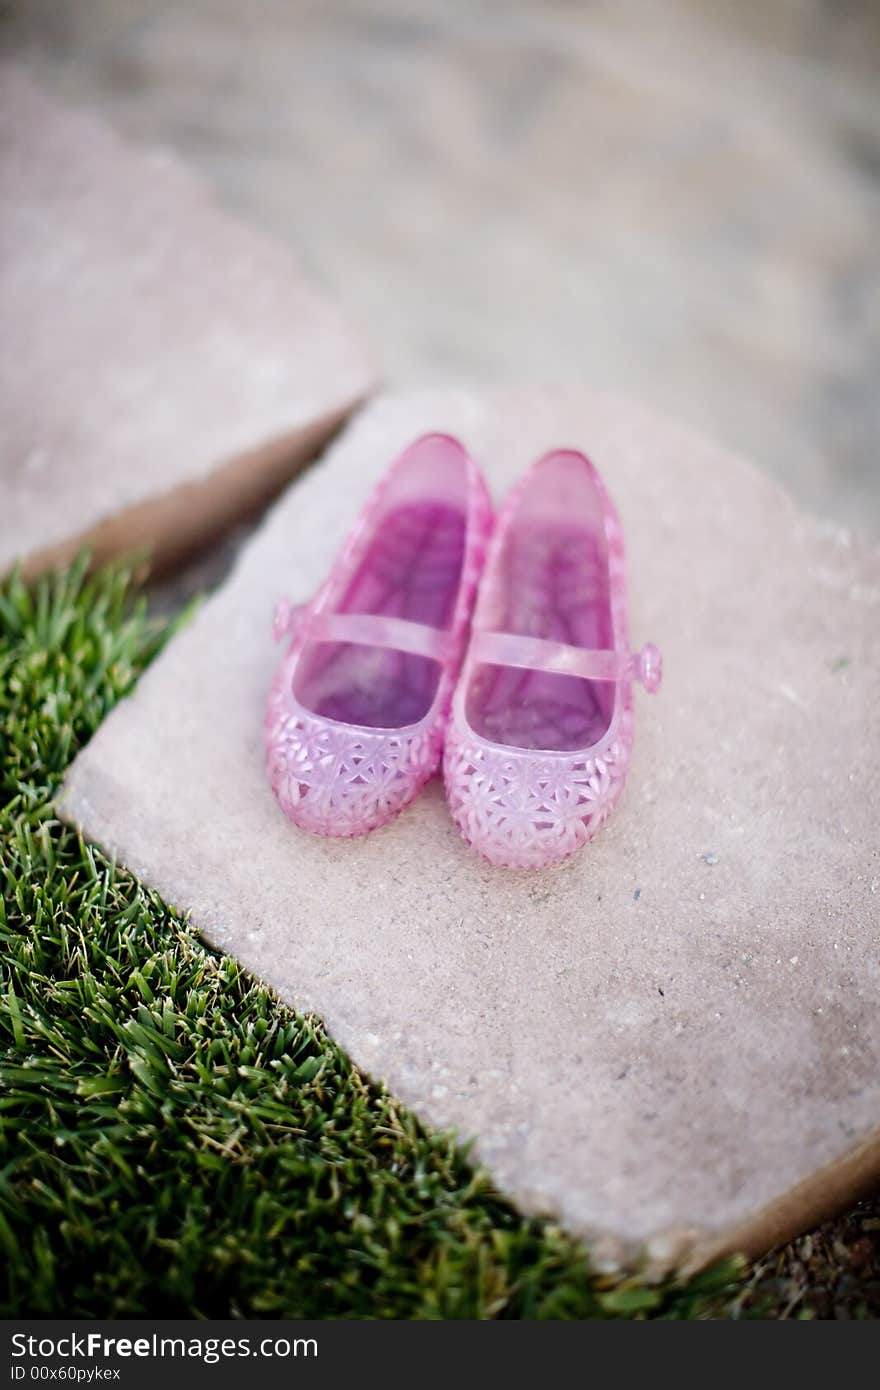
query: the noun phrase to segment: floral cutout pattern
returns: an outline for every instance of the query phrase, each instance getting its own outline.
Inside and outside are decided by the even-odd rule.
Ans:
[[[568,857],[600,831],[619,798],[626,779],[632,740],[632,708],[624,707],[616,733],[597,755],[547,753],[528,757],[517,756],[515,750],[473,739],[455,722],[447,735],[444,768],[448,804],[452,815],[464,839],[497,866],[535,869]]]
[[[338,724],[289,707],[283,666],[270,697],[266,726],[267,770],[270,783],[281,808],[301,827],[320,834],[342,837],[359,835],[380,826],[397,814],[438,767],[442,743],[442,727],[438,725],[410,732],[374,731]]]

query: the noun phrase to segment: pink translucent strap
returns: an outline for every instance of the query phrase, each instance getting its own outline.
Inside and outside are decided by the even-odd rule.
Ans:
[[[447,631],[397,617],[356,613],[313,614],[308,623],[309,637],[313,640],[327,642],[343,642],[394,650],[443,662],[449,655],[452,635]]]
[[[639,653],[623,653],[610,650],[590,650],[566,644],[515,634],[492,632],[474,633],[470,651],[472,658],[478,662],[574,676],[589,680],[610,682],[639,680],[650,693],[658,690],[662,677],[662,660],[659,650],[652,644],[646,644]]]
[[[306,605],[293,605],[283,598],[276,606],[273,622],[274,637],[279,640],[305,623],[309,639],[315,641],[349,643],[399,651],[445,662],[451,652],[451,634],[447,631],[396,617],[357,613],[328,613],[308,614]]]

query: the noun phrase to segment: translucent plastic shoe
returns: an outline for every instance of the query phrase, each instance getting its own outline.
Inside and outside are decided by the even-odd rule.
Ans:
[[[619,518],[596,469],[581,453],[559,450],[537,461],[507,499],[490,545],[474,616],[471,642],[453,704],[443,761],[449,807],[464,838],[492,863],[517,868],[538,868],[564,859],[596,834],[618,800],[627,774],[633,737],[633,681],[655,692],[661,682],[661,654],[650,644],[633,656],[628,648],[624,547]]]
[[[317,597],[299,608],[282,599],[275,611],[275,635],[290,642],[269,697],[265,726],[266,765],[271,786],[282,809],[300,827],[327,836],[357,836],[384,824],[403,808],[438,767],[451,700],[465,648],[477,581],[492,520],[488,495],[479,470],[456,439],[434,433],[416,441],[395,462],[374,491]]]

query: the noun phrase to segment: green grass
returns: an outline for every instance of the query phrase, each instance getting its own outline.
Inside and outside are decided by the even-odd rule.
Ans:
[[[365,1080],[314,1019],[294,1015],[229,959],[206,948],[184,919],[55,819],[51,802],[70,759],[159,649],[168,629],[153,623],[119,570],[85,579],[83,565],[30,589],[14,578],[0,586],[0,868],[0,1311],[6,1316],[273,1316],[447,1318],[697,1317],[742,1307],[743,1288],[731,1264],[686,1285],[612,1284],[592,1276],[584,1248],[552,1225],[521,1218],[446,1136],[429,1133],[387,1094]]]

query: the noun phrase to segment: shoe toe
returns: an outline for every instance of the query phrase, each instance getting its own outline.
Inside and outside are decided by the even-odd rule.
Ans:
[[[503,867],[530,869],[545,867],[564,860],[592,838],[605,823],[621,791],[625,779],[627,749],[615,743],[604,758],[589,758],[577,754],[550,756],[459,738],[453,734],[447,739],[444,767],[448,804],[454,820],[465,840],[489,861]]]
[[[438,765],[440,749],[427,731],[373,731],[335,723],[300,712],[273,714],[271,708],[266,731],[266,767],[274,794],[285,814],[301,828],[326,836],[349,837],[363,835],[392,819],[412,798]]]

